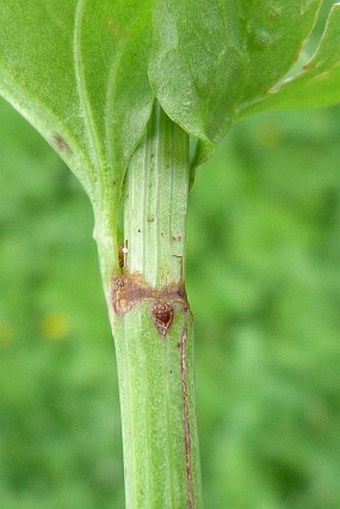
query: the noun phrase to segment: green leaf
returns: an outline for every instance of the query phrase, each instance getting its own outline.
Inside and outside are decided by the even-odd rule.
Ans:
[[[254,1],[198,0],[157,0],[154,18],[154,35],[153,50],[149,73],[151,85],[160,103],[169,116],[191,134],[199,138],[207,145],[220,139],[230,125],[244,103],[264,96],[289,70],[297,58],[303,42],[312,29],[322,0],[288,0],[284,1],[262,0]]]
[[[336,3],[332,8],[325,30],[315,54],[308,63],[304,65],[300,73],[293,78],[287,80],[272,89],[269,93],[263,100],[259,102],[244,108],[241,114],[247,116],[265,110],[269,110],[291,108],[318,107],[331,105],[340,102],[340,3]]]
[[[80,0],[77,6],[74,38],[75,69],[79,94],[91,151],[97,167],[99,179],[103,180],[103,189],[105,193],[113,186],[118,190],[115,199],[119,198],[122,182],[128,161],[142,135],[151,112],[153,98],[147,77],[147,59],[149,51],[150,27],[151,1],[141,3],[136,0],[120,0],[113,2],[98,0]],[[111,183],[106,186],[106,180]]]
[[[0,93],[24,115],[61,155],[83,184],[95,205],[104,198],[116,210],[118,206],[124,175],[129,158],[142,136],[154,101],[147,78],[147,57],[149,53],[151,1],[141,3],[136,0],[103,1],[97,0],[67,0],[57,7],[54,0],[37,0],[28,8],[24,1],[9,2],[2,0],[0,4]]]
[[[89,193],[95,176],[93,165],[86,149],[87,140],[78,97],[76,79],[73,70],[73,31],[76,0],[65,1],[62,9],[55,9],[54,2],[36,0],[29,8],[23,0],[9,2],[2,0],[0,4],[0,93],[27,118],[60,154],[77,175]]]

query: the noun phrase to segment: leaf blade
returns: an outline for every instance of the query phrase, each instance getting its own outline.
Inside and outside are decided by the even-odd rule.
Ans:
[[[94,203],[99,203],[101,196],[107,198],[112,213],[118,208],[122,183],[129,158],[144,132],[154,99],[149,86],[146,70],[149,46],[141,42],[151,39],[147,35],[150,30],[151,0],[141,4],[136,0],[122,1],[70,0],[57,9],[54,0],[37,0],[28,12],[23,0],[19,0],[14,4],[0,0],[0,93],[21,112],[60,154],[80,180]]]
[[[306,64],[298,75],[291,79],[284,82],[270,93],[263,101],[245,108],[244,112],[240,116],[248,116],[266,110],[275,110],[291,108],[313,108],[333,105],[340,102],[340,2],[333,5],[322,37],[315,53],[307,65]]]
[[[173,120],[208,146],[216,142],[225,134],[245,102],[265,95],[270,88],[285,75],[296,59],[303,42],[314,26],[321,0],[289,0],[284,3],[270,0],[236,2],[223,0],[179,0],[172,2],[165,0],[157,0],[155,9],[153,50],[149,70],[152,89],[163,108]]]
[[[73,67],[72,39],[72,30],[75,8],[75,0],[67,3],[62,13],[51,21],[51,2],[36,1],[33,9],[28,14],[26,6],[22,0],[18,0],[15,5],[2,1],[0,21],[1,30],[0,47],[0,93],[7,100],[37,129],[61,156],[79,178],[89,195],[95,178],[92,162],[86,153],[84,139],[84,126],[80,117],[80,108],[77,96],[76,83],[69,69]],[[46,61],[50,63],[48,72],[45,66]],[[43,32],[40,26],[45,20]],[[51,22],[46,24],[46,17]],[[66,88],[68,93],[64,94]]]

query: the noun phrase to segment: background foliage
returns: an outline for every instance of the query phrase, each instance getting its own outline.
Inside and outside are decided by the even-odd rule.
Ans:
[[[206,507],[245,509],[336,509],[340,507],[340,371],[340,175],[340,108],[315,111],[265,115],[235,126],[210,163],[199,169],[189,204],[187,284],[196,320],[197,393]],[[9,106],[0,102],[0,482],[1,504],[4,509],[124,508],[118,396],[113,347],[101,288],[95,244],[91,239],[92,217],[89,203],[75,178],[40,137]]]

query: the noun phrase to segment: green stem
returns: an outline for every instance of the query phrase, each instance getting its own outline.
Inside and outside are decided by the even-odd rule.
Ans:
[[[184,259],[185,225],[189,177],[189,137],[165,115],[157,104],[150,120],[145,138],[131,160],[125,185],[124,200],[125,219],[124,230],[124,270],[113,278],[111,318],[114,332],[120,391],[125,474],[126,509],[201,509],[201,486],[197,430],[195,417],[192,318],[184,288]]]
[[[128,252],[125,261],[131,273],[136,272],[143,274],[145,281],[155,288],[160,288],[165,285],[178,281],[182,278],[184,268],[185,228],[189,172],[189,144],[188,136],[179,128],[169,120],[157,106],[149,123],[145,141],[132,159],[129,171],[125,197],[125,238],[128,243]]]

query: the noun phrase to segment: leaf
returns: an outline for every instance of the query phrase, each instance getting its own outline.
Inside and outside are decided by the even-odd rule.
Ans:
[[[52,1],[47,2],[37,0],[28,8],[24,1],[9,2],[2,0],[0,4],[0,93],[27,118],[58,152],[75,172],[89,193],[94,177],[94,169],[86,150],[85,128],[81,115],[75,76],[73,71],[73,35],[75,0],[66,2],[62,9],[54,9]]]
[[[154,100],[147,78],[147,56],[149,52],[151,1],[141,3],[136,0],[101,1],[97,0],[67,0],[58,5],[52,0],[37,0],[28,8],[23,0],[12,2],[0,0],[0,93],[19,110],[54,147],[82,182],[94,205],[106,200],[106,215],[117,214],[123,178],[129,158],[143,134]]]
[[[299,74],[293,78],[285,81],[278,86],[275,86],[262,101],[244,107],[241,116],[248,116],[264,110],[268,110],[294,108],[318,107],[332,105],[340,102],[340,3],[336,3],[332,8],[325,30],[315,54],[311,59],[309,63],[304,66]]]
[[[94,159],[103,193],[115,192],[108,200],[116,204],[120,197],[122,183],[129,158],[144,133],[145,127],[150,114],[154,98],[149,85],[146,71],[150,37],[150,1],[146,1],[141,4],[136,0],[120,0],[113,2],[98,0],[79,0],[77,7],[75,25],[75,70],[77,78],[78,89],[91,151]]]
[[[219,140],[229,127],[242,104],[263,96],[286,74],[296,60],[304,40],[313,27],[322,0],[288,0],[284,2],[276,0],[241,1],[223,0],[157,0],[154,18],[154,40],[149,72],[151,86],[160,103],[169,116],[191,134],[199,138],[206,146]]]

